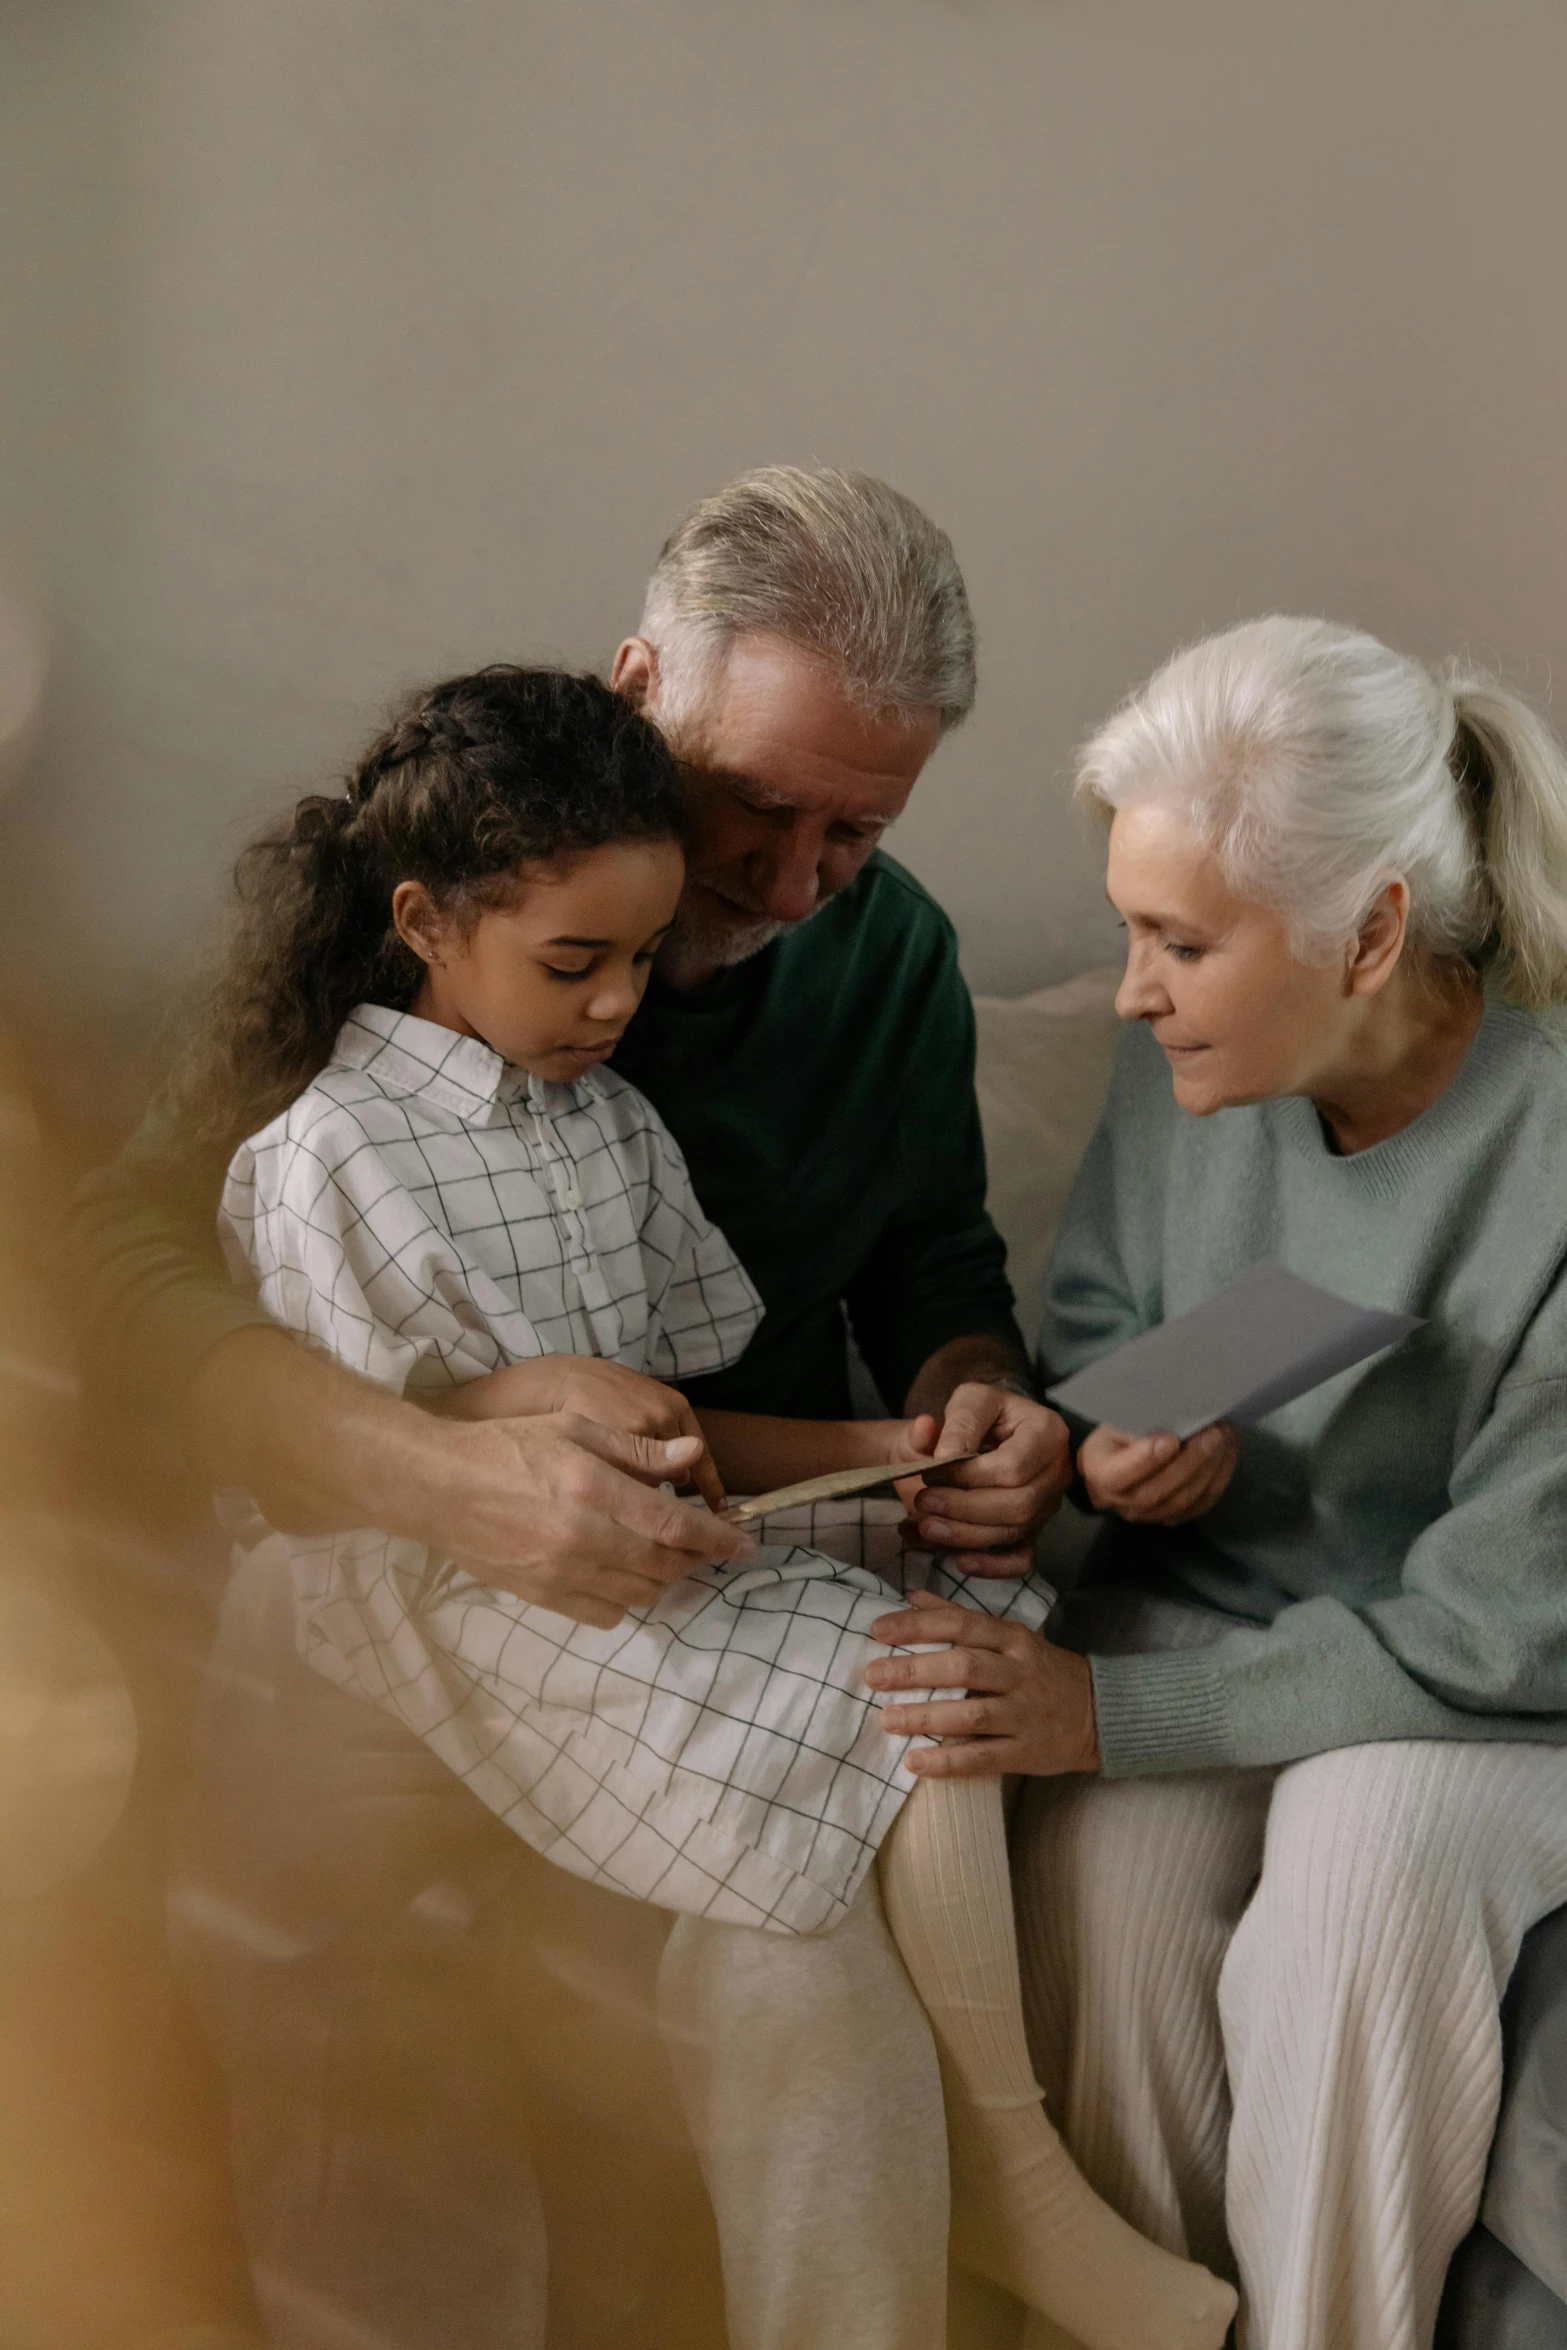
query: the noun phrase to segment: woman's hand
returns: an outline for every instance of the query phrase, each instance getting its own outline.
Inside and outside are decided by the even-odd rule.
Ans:
[[[1092,1431],[1079,1450],[1078,1467],[1093,1505],[1133,1523],[1179,1525],[1200,1517],[1216,1504],[1232,1477],[1238,1457],[1238,1441],[1233,1427],[1219,1422],[1182,1443],[1170,1433],[1135,1438],[1103,1425]]]
[[[430,1406],[444,1417],[467,1421],[522,1418],[548,1413],[565,1413],[630,1435],[662,1441],[694,1436],[702,1447],[682,1482],[694,1485],[713,1511],[723,1507],[724,1491],[692,1409],[679,1392],[622,1365],[601,1358],[556,1354],[509,1365],[466,1383]]]
[[[890,1735],[930,1735],[945,1741],[937,1747],[909,1749],[908,1770],[921,1777],[963,1777],[1098,1771],[1100,1764],[1091,1675],[1087,1660],[1025,1629],[919,1591],[907,1609],[879,1619],[871,1628],[874,1638],[893,1646],[943,1642],[934,1653],[879,1660],[866,1668],[866,1683],[877,1691],[916,1691],[962,1686],[968,1694],[959,1699],[918,1698],[882,1706],[881,1725]]]

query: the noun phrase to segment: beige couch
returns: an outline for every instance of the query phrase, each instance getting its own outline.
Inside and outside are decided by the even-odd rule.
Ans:
[[[1041,1281],[1072,1180],[1103,1105],[1119,1025],[1112,1006],[1121,967],[1094,969],[1062,984],[1016,998],[976,997],[978,1034],[977,1085],[989,1166],[989,1205],[1007,1245],[1020,1322],[1031,1346],[1037,1329]]]

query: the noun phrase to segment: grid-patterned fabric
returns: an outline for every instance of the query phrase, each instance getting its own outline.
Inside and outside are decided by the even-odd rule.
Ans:
[[[657,1377],[686,1378],[723,1366],[741,1353],[761,1317],[760,1299],[725,1241],[697,1206],[680,1150],[652,1107],[613,1072],[594,1070],[572,1085],[551,1084],[509,1066],[483,1042],[368,1003],[346,1022],[327,1068],[290,1108],[234,1155],[219,1217],[229,1268],[283,1324],[394,1392],[442,1390],[505,1364],[551,1353],[595,1354]]]
[[[370,1530],[316,1539],[267,1534],[290,1562],[300,1650],[318,1671],[404,1720],[528,1843],[574,1873],[674,1909],[797,1933],[833,1925],[852,1899],[913,1780],[863,1683],[872,1622],[905,1585],[896,1505],[830,1505],[765,1527],[779,1536],[742,1568],[699,1571],[608,1631],[584,1626],[455,1572],[417,1543]],[[592,1352],[675,1378],[734,1359],[759,1317],[754,1289],[694,1199],[680,1154],[649,1104],[607,1071],[558,1088],[509,1069],[484,1045],[367,1005],[346,1025],[330,1067],[287,1113],[235,1155],[220,1219],[229,1259],[282,1322],[391,1388],[444,1386],[541,1352]],[[991,1610],[1041,1623],[1050,1601],[1042,1589],[956,1578],[928,1560],[918,1572]]]

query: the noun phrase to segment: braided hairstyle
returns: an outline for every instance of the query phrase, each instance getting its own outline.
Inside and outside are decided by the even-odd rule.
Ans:
[[[460,930],[470,930],[484,910],[508,901],[525,864],[563,862],[610,843],[678,838],[681,814],[677,768],[660,734],[598,679],[501,663],[414,694],[354,768],[341,795],[303,797],[287,822],[249,844],[234,869],[239,921],[198,1037],[172,1081],[169,1130],[183,1150],[223,1157],[299,1095],[326,1063],[344,1019],[362,1000],[406,1010],[417,994],[426,969],[393,926],[390,901],[399,881],[418,881]]]

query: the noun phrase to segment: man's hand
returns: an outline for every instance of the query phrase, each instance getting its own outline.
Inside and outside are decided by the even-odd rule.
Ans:
[[[373,1525],[424,1543],[440,1557],[458,1559],[475,1578],[584,1622],[608,1629],[632,1606],[651,1604],[671,1582],[706,1564],[732,1564],[753,1556],[754,1543],[710,1513],[654,1489],[693,1474],[701,1439],[627,1433],[566,1412],[467,1422],[440,1416],[393,1396],[271,1326],[236,1330],[206,1351],[186,1392],[185,1425],[193,1463],[208,1483],[250,1491],[273,1526],[317,1534]]]
[[[1021,1576],[1030,1570],[1035,1535],[1056,1512],[1072,1477],[1070,1440],[1063,1420],[1046,1406],[1005,1390],[971,1381],[956,1388],[948,1401],[934,1446],[935,1460],[977,1450],[981,1457],[946,1473],[939,1484],[925,1482],[907,1494],[909,1540],[921,1548],[944,1548],[956,1554],[953,1563],[965,1572],[993,1576]]]
[[[1182,1443],[1170,1433],[1134,1438],[1106,1426],[1095,1428],[1078,1451],[1078,1468],[1094,1506],[1131,1522],[1175,1526],[1204,1515],[1221,1497],[1233,1474],[1239,1453],[1234,1428],[1219,1422]]]
[[[1035,1633],[925,1593],[915,1593],[910,1608],[881,1618],[870,1627],[875,1638],[893,1646],[948,1643],[933,1653],[879,1660],[866,1668],[866,1683],[875,1690],[898,1692],[963,1687],[969,1694],[957,1699],[914,1698],[882,1706],[881,1725],[891,1736],[930,1735],[945,1741],[938,1747],[910,1749],[906,1767],[920,1777],[965,1777],[1098,1771],[1100,1765],[1091,1674],[1085,1658],[1051,1644]]]
[[[505,1366],[436,1398],[430,1408],[449,1420],[520,1419],[544,1413],[564,1413],[636,1436],[661,1439],[694,1438],[699,1448],[684,1476],[671,1481],[694,1486],[712,1511],[723,1507],[724,1490],[693,1411],[680,1392],[621,1364],[600,1358],[553,1354]]]
[[[438,1424],[447,1446],[437,1492],[426,1494],[422,1537],[478,1580],[597,1627],[610,1628],[628,1608],[652,1605],[668,1585],[707,1563],[732,1564],[754,1555],[754,1543],[710,1513],[652,1489],[664,1481],[679,1483],[693,1472],[702,1439],[683,1436],[670,1440],[624,1432],[560,1412],[531,1418]]]

